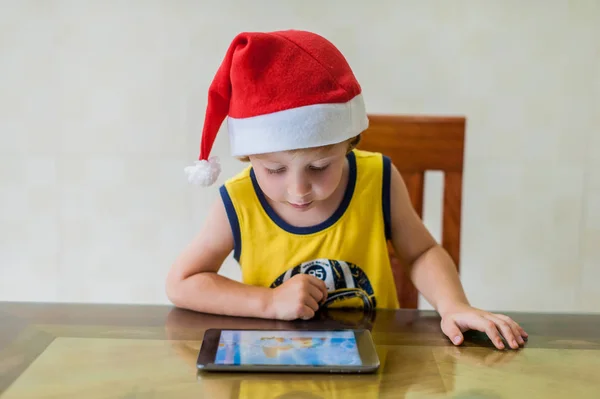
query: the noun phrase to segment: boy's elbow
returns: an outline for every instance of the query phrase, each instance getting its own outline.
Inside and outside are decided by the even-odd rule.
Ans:
[[[166,279],[165,288],[165,292],[168,299],[172,304],[178,307],[181,307],[181,295],[182,289],[181,285],[185,281],[170,274]]]
[[[173,305],[178,306],[178,299],[176,295],[176,291],[171,282],[167,282],[165,285],[165,291],[167,298]]]
[[[168,299],[174,306],[181,308],[186,308],[189,306],[190,296],[190,292],[198,292],[197,281],[197,274],[188,276],[172,273],[167,277],[165,285],[165,292]]]

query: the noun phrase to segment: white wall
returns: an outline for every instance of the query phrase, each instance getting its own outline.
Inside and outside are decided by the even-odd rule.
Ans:
[[[218,191],[187,186],[182,170],[197,157],[207,89],[231,39],[242,30],[308,29],[327,36],[344,52],[363,86],[369,112],[467,115],[468,121],[462,252],[462,278],[473,304],[489,309],[553,311],[600,311],[600,93],[600,4],[596,1],[355,1],[144,1],[0,1],[0,300],[165,303],[164,277],[175,256],[199,228]],[[228,158],[227,134],[221,134],[214,150],[225,162],[221,181],[239,170],[242,164]],[[437,207],[439,184],[428,189],[427,225],[439,236]],[[238,266],[230,258],[222,273],[239,279]]]

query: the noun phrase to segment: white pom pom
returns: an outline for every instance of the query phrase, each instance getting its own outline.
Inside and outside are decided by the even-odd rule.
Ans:
[[[205,186],[210,186],[216,181],[221,171],[221,167],[217,157],[211,157],[208,161],[204,160],[196,161],[193,166],[188,166],[184,170],[190,183]]]

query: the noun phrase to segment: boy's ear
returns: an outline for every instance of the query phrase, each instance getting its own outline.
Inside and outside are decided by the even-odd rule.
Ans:
[[[349,153],[354,149],[357,147],[361,140],[361,134],[360,134],[355,137],[351,139],[350,139],[347,152]]]

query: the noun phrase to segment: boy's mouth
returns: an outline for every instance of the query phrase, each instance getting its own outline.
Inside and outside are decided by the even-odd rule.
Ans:
[[[312,203],[312,201],[304,203],[294,203],[288,202],[291,206],[297,209],[305,209],[309,207]]]

